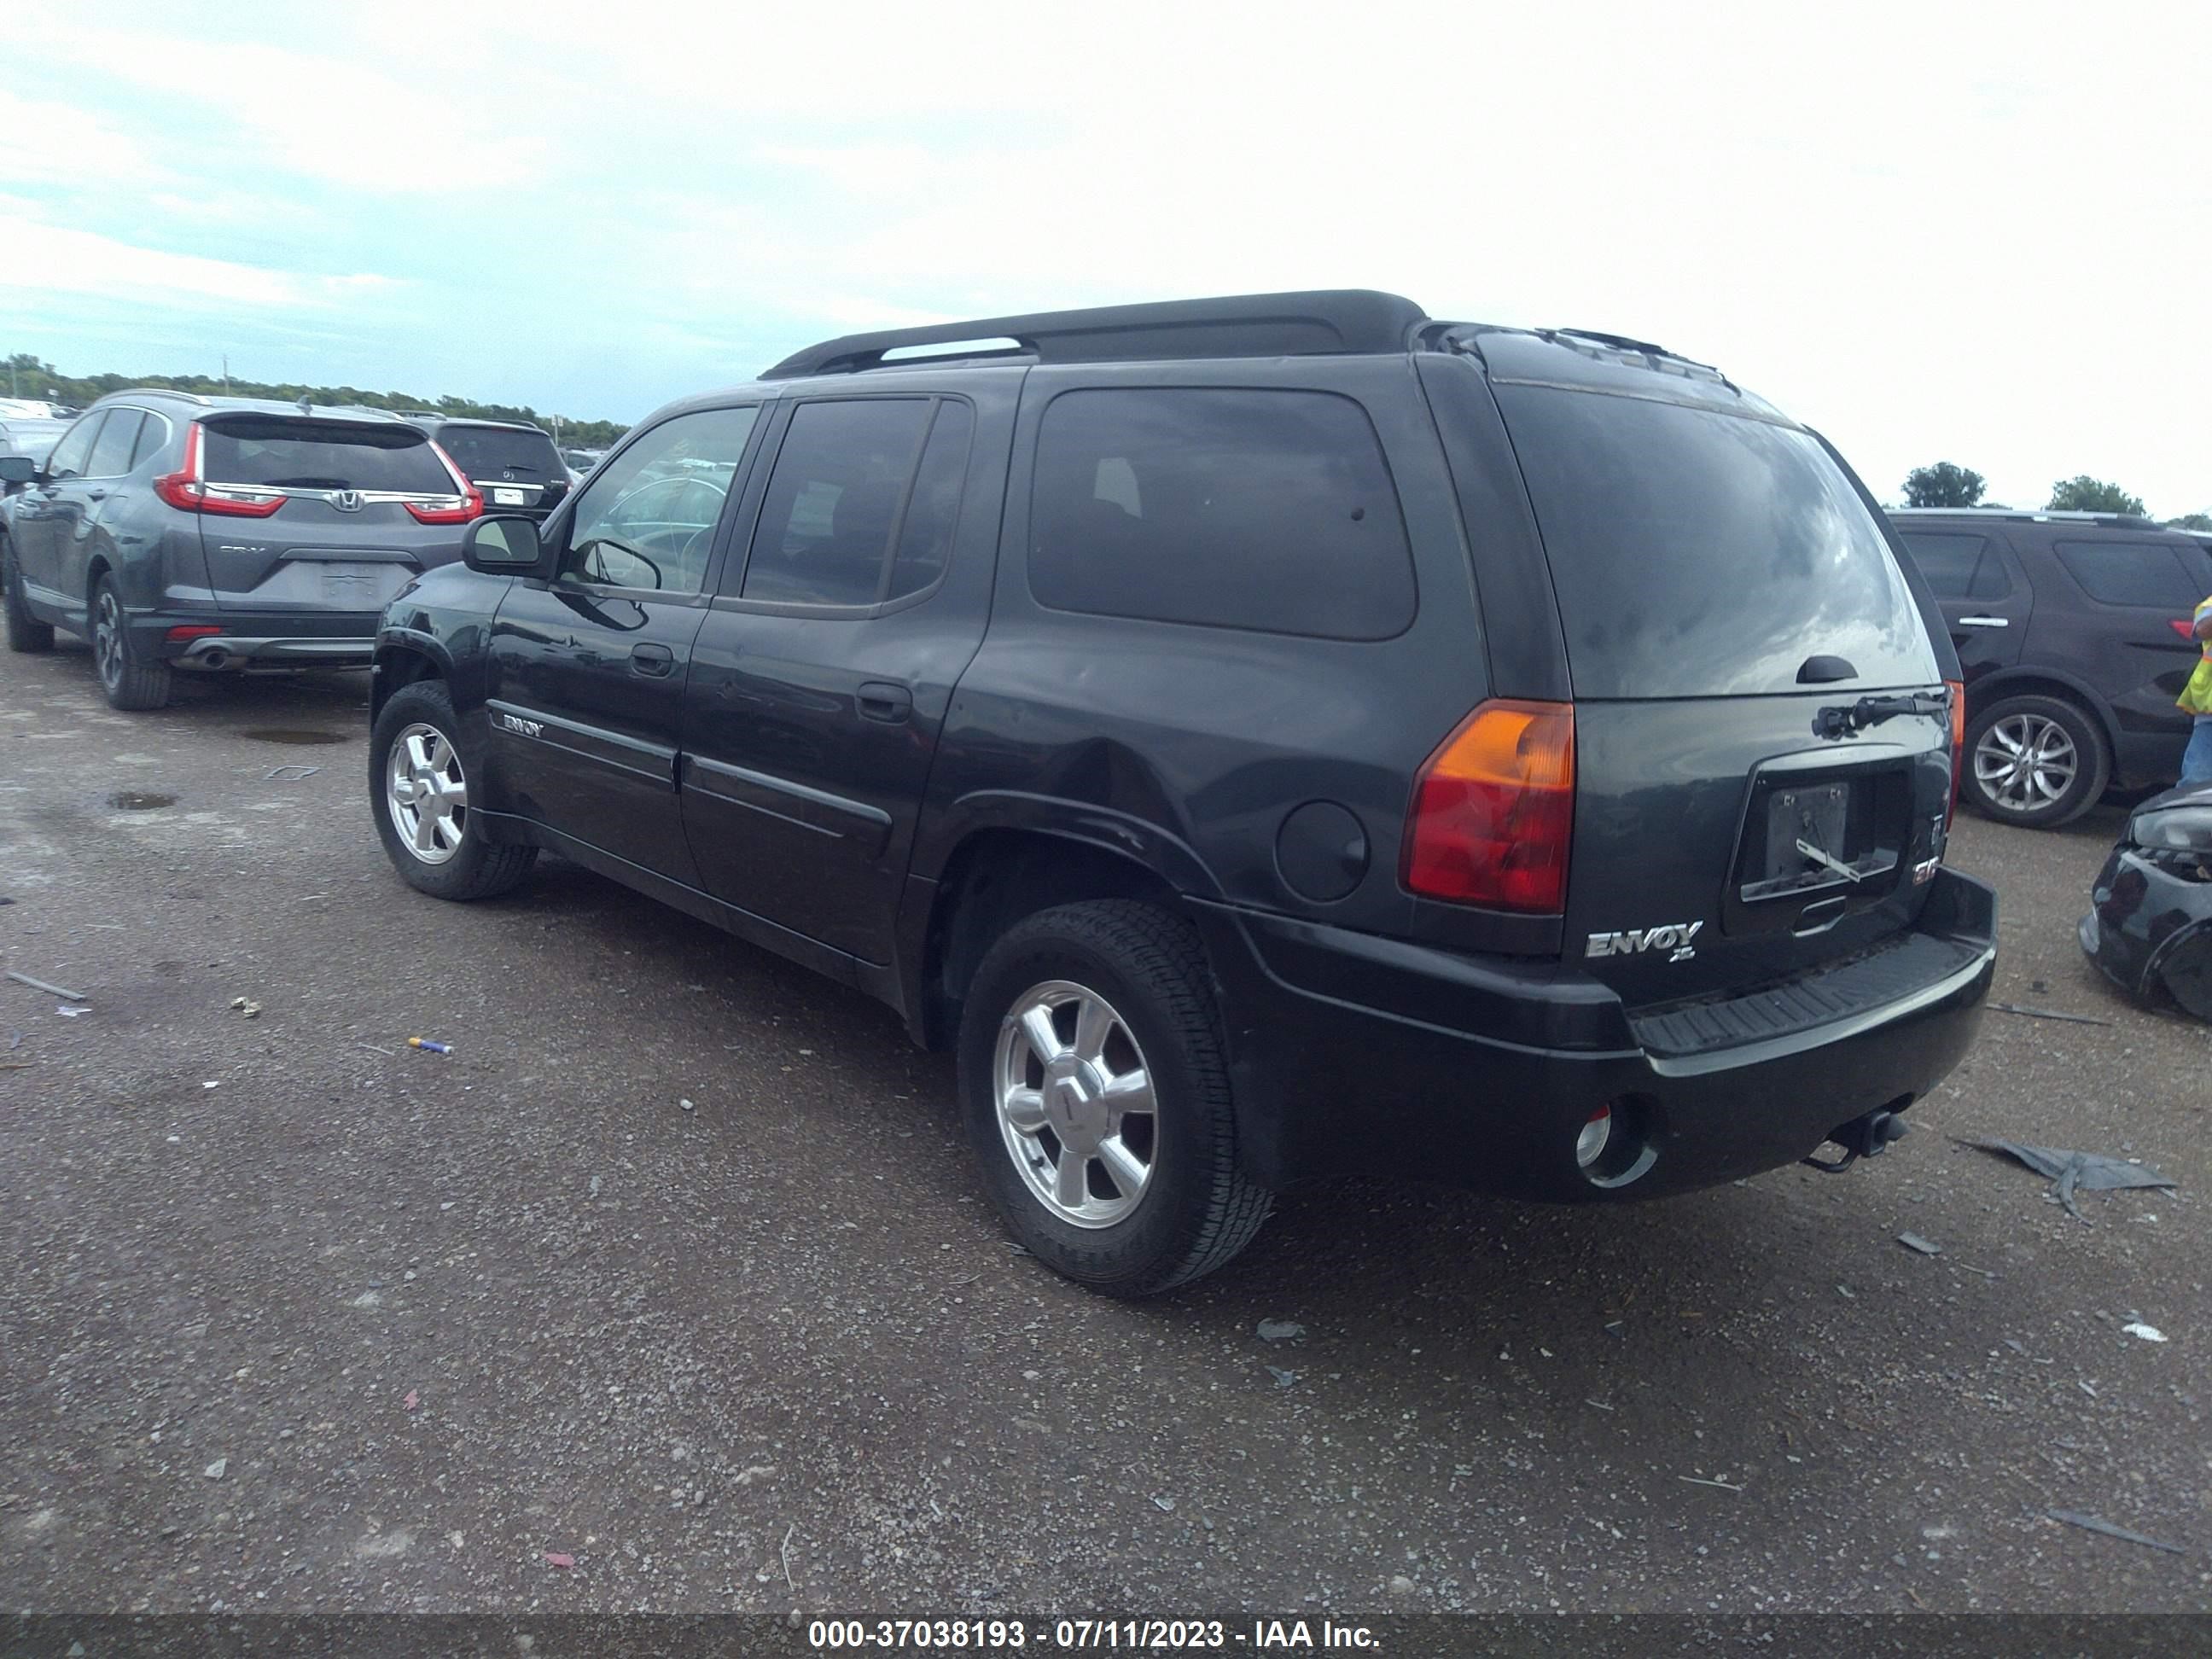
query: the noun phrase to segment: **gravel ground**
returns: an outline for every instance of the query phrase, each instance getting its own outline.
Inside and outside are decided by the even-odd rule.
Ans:
[[[0,1607],[49,1610],[1098,1612],[2203,1610],[2212,1583],[2209,1033],[2123,1004],[2081,961],[2071,933],[2120,813],[2040,836],[1964,823],[1954,857],[2003,895],[1999,1000],[2094,1016],[2101,1026],[1990,1014],[1978,1049],[1890,1157],[1840,1180],[1799,1169],[1649,1206],[1566,1212],[1373,1184],[1289,1196],[1245,1258],[1188,1293],[1139,1307],[1090,1297],[1011,1249],[980,1199],[956,1129],[947,1061],[916,1052],[876,1006],[556,860],[506,900],[461,908],[417,896],[391,874],[369,824],[362,678],[192,684],[161,714],[110,714],[78,649],[0,661],[0,964],[84,993],[89,1014],[1,982],[0,1190]],[[2048,1200],[2038,1177],[1950,1139],[1994,1135],[2144,1158],[2181,1190],[2086,1196],[2086,1226]],[[2078,1510],[2180,1547],[2173,1554],[2054,1522],[2049,1509]]]

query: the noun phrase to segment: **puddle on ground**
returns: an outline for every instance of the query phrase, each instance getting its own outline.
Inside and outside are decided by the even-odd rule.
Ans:
[[[241,734],[247,738],[263,742],[296,746],[314,746],[342,744],[349,740],[347,734],[307,728],[264,727],[246,729]]]
[[[111,807],[124,811],[149,811],[169,806],[176,803],[177,797],[172,794],[129,790],[117,792],[106,798],[106,804]]]

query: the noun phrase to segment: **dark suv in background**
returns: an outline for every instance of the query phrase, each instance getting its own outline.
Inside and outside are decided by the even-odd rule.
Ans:
[[[57,625],[88,639],[106,697],[118,709],[157,709],[168,700],[173,672],[368,665],[378,613],[411,578],[459,556],[462,527],[482,513],[480,500],[421,429],[379,410],[307,406],[151,389],[114,392],[87,409],[40,463],[0,454],[0,472],[26,484],[0,504],[0,565],[9,647],[20,653],[50,650]]]
[[[2132,516],[1979,508],[1892,510],[1896,530],[1936,597],[1966,679],[1969,758],[1962,785],[1968,801],[1991,818],[2032,827],[2057,827],[2086,812],[2110,788],[2142,791],[2173,783],[2191,722],[2174,703],[2201,655],[2192,633],[2194,609],[2212,592],[2212,554],[2199,538]]]
[[[533,425],[448,417],[422,411],[410,411],[403,416],[434,439],[483,496],[488,511],[524,514],[541,520],[556,507],[569,489],[572,473],[548,434]]]
[[[1685,1190],[1841,1147],[1831,1164],[1881,1151],[1972,1042],[1994,963],[1994,896],[1942,866],[1957,737],[1954,657],[1874,502],[1824,441],[1707,368],[1634,340],[1434,321],[1395,295],[1328,291],[1012,318],[828,341],[737,388],[670,405],[633,429],[549,521],[493,517],[471,528],[466,568],[433,571],[394,599],[379,640],[368,785],[380,836],[407,882],[451,900],[502,891],[547,848],[888,1002],[922,1043],[957,1049],[963,1110],[985,1182],[1019,1241],[1062,1273],[1119,1295],[1164,1290],[1227,1261],[1289,1183],[1365,1170],[1557,1200],[1607,1201]]]

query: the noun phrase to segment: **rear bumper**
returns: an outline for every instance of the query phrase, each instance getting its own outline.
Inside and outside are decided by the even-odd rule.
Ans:
[[[2100,972],[2132,998],[2155,1000],[2164,972],[2186,944],[2212,935],[2212,882],[2187,878],[2157,856],[2124,844],[2114,850],[2093,888],[2093,907],[2079,925],[2076,934],[2084,953]],[[2171,862],[2178,867],[2185,861],[2176,856]]]
[[[1462,957],[1225,907],[1200,907],[1200,924],[1220,985],[1235,1082],[1241,1155],[1250,1176],[1272,1188],[1345,1173],[1405,1176],[1555,1202],[1613,1200],[1689,1190],[1791,1163],[1814,1152],[1834,1129],[1875,1109],[1900,1110],[1936,1086],[1972,1047],[1995,967],[1995,893],[1948,868],[1938,874],[1916,934],[1902,937],[1928,971],[1917,984],[1889,977],[1878,1000],[1810,1025],[1784,1007],[1771,1034],[1694,1052],[1655,1053],[1611,992],[1571,971]],[[1652,1154],[1632,1177],[1607,1186],[1584,1176],[1573,1158],[1577,1133],[1602,1106]]]
[[[369,666],[373,659],[380,616],[378,612],[270,612],[196,611],[143,614],[131,618],[134,641],[143,657],[168,661],[178,668],[206,672]],[[217,627],[221,632],[180,640],[170,638],[171,629]]]

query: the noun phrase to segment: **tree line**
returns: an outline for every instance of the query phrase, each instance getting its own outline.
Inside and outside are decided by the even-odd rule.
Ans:
[[[1905,506],[1914,507],[2003,507],[2007,504],[1983,501],[1987,481],[1978,472],[1946,460],[1911,470],[1902,486]],[[2044,510],[2148,516],[2144,501],[2119,485],[2084,474],[2057,481]],[[2197,511],[2165,521],[2171,527],[2212,531],[2212,512]]]
[[[362,406],[389,410],[425,410],[452,417],[483,419],[527,423],[554,430],[556,422],[561,442],[568,447],[601,447],[611,444],[629,428],[625,422],[538,414],[532,407],[482,403],[451,395],[429,398],[394,391],[375,391],[356,387],[263,382],[221,376],[101,374],[86,376],[63,375],[52,364],[21,352],[0,360],[0,394],[81,406],[112,392],[135,387],[154,387],[201,394],[240,396],[296,403],[303,395],[313,404]]]

